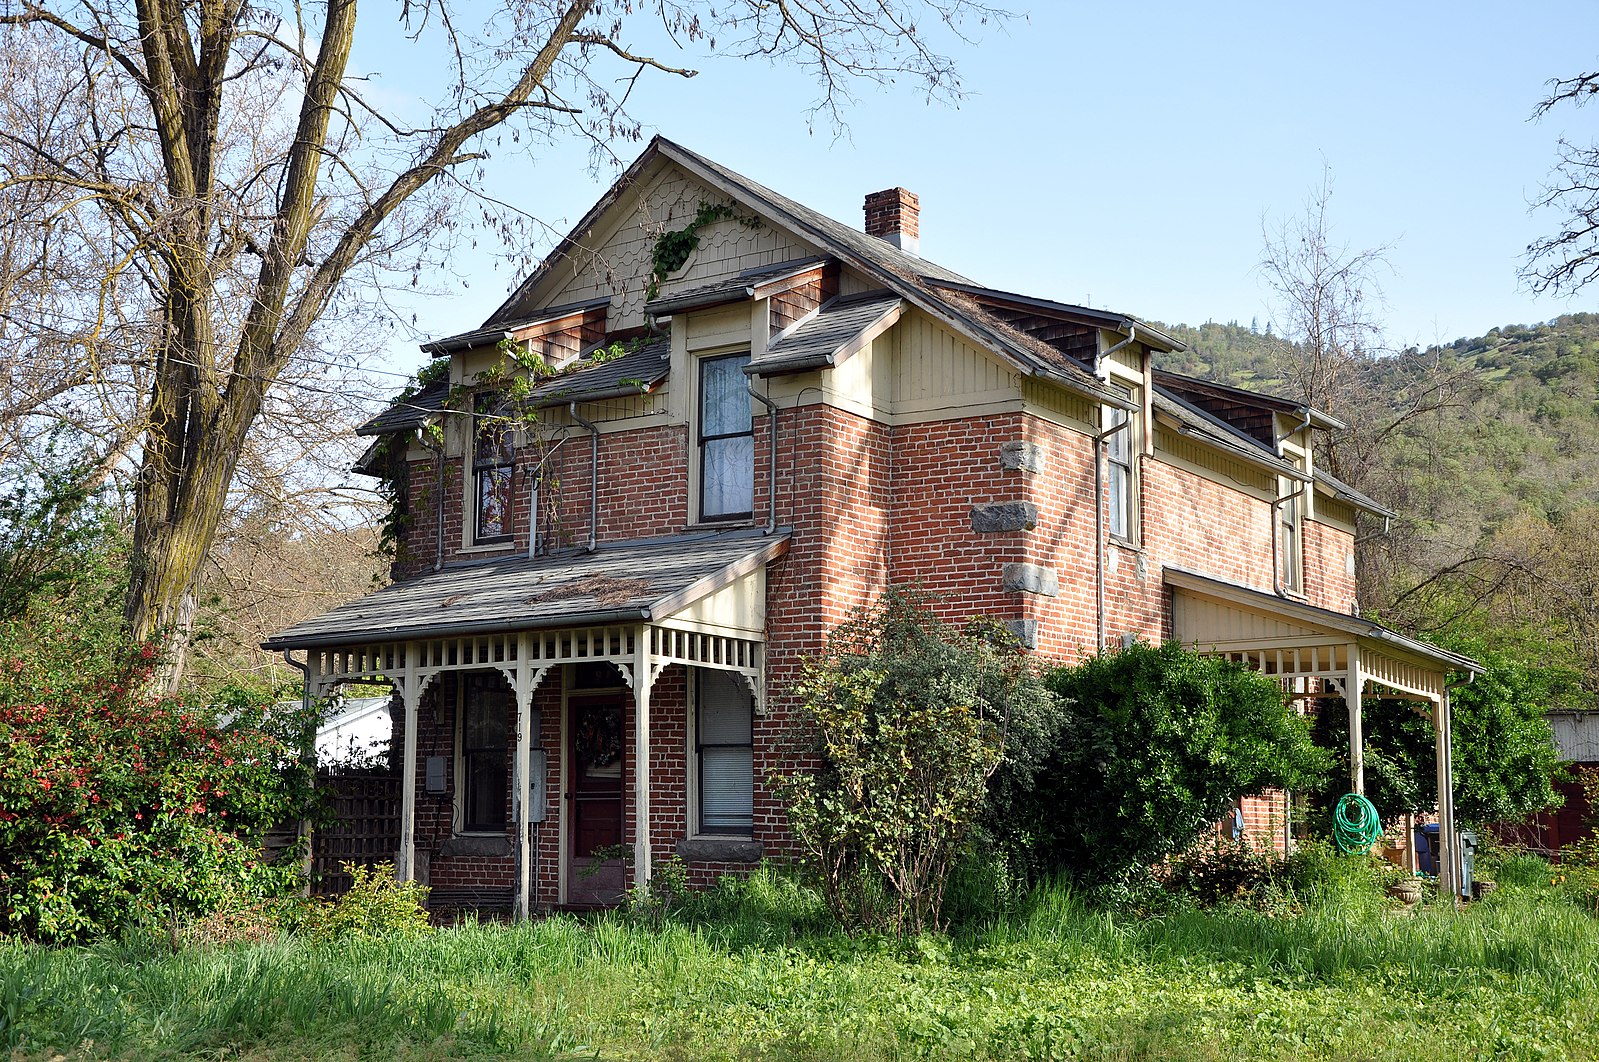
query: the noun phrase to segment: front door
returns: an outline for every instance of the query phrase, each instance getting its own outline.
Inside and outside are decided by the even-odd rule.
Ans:
[[[568,744],[570,771],[566,796],[569,810],[567,901],[573,905],[613,904],[619,901],[626,886],[626,868],[622,855],[624,839],[624,784],[623,759],[626,694],[615,693],[571,694],[568,700]]]

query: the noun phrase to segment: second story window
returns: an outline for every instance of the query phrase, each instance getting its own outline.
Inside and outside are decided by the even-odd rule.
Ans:
[[[1136,456],[1141,446],[1138,417],[1125,410],[1106,406],[1102,418],[1102,432],[1125,425],[1105,438],[1105,458],[1107,529],[1112,536],[1127,542],[1137,542],[1138,494]],[[1135,391],[1112,384],[1113,389],[1132,400]]]
[[[1282,589],[1291,592],[1301,592],[1303,575],[1302,510],[1301,502],[1303,495],[1293,481],[1283,481],[1284,487],[1290,493],[1278,504],[1279,518],[1279,572]]]
[[[700,363],[698,431],[700,497],[700,517],[707,520],[730,519],[749,516],[753,508],[753,472],[754,454],[751,403],[744,367],[749,364],[750,354],[741,354],[703,359]]]
[[[512,488],[514,461],[514,434],[510,420],[504,414],[499,395],[485,394],[474,397],[472,424],[472,455],[474,513],[473,540],[475,544],[503,541],[511,536]]]

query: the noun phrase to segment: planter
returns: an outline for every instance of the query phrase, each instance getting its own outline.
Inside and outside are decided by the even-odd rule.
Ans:
[[[1408,906],[1418,903],[1421,899],[1423,892],[1422,882],[1415,880],[1408,880],[1395,883],[1388,888],[1388,895],[1403,902]]]

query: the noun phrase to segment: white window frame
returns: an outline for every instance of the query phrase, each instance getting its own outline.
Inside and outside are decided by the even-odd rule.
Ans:
[[[1104,438],[1105,479],[1106,531],[1113,540],[1136,548],[1141,540],[1141,484],[1139,455],[1143,445],[1141,416],[1138,409],[1126,410],[1107,405],[1101,407],[1101,432],[1125,421],[1129,426]],[[1129,401],[1138,407],[1141,383],[1113,375],[1109,382],[1116,391],[1123,392]],[[1124,477],[1125,487],[1118,508],[1114,486],[1119,474]]]
[[[753,410],[750,411],[750,426],[747,432],[722,434],[707,439],[704,433],[705,365],[711,362],[742,358],[747,363],[752,353],[745,349],[695,355],[695,382],[691,397],[690,419],[693,435],[692,475],[691,480],[693,510],[696,522],[717,524],[747,522],[753,518],[754,498],[754,435]],[[743,511],[723,513],[706,513],[705,501],[707,479],[705,472],[706,442],[742,437],[750,438],[751,459],[749,471],[749,490],[752,508]],[[746,397],[746,403],[753,403]]]
[[[1304,539],[1305,495],[1310,485],[1282,477],[1279,481],[1279,501],[1273,533],[1278,539],[1278,578],[1282,587],[1286,592],[1296,595],[1304,595]]]
[[[726,830],[711,832],[704,828],[701,785],[702,773],[702,749],[699,738],[701,707],[701,683],[703,673],[717,669],[692,668],[690,672],[686,758],[688,767],[687,774],[688,835],[693,839],[706,839],[749,840],[753,838],[755,777],[754,762],[754,731],[755,711],[753,697],[749,695],[739,676],[730,672],[720,672],[744,695],[749,708],[751,731],[751,821],[749,829],[739,832]]]

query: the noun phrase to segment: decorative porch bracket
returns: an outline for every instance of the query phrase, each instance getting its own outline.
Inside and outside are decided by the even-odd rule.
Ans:
[[[313,696],[321,697],[343,682],[388,683],[401,695],[404,714],[404,751],[402,757],[401,847],[396,860],[397,877],[408,882],[416,876],[415,820],[418,719],[421,698],[428,685],[441,673],[488,669],[501,670],[514,691],[517,709],[512,785],[518,856],[515,915],[525,920],[531,907],[531,781],[529,768],[533,734],[533,697],[553,666],[601,661],[618,667],[635,698],[635,811],[634,880],[640,887],[648,881],[651,863],[650,829],[651,689],[662,671],[673,663],[727,671],[738,675],[751,690],[756,713],[765,714],[765,652],[761,638],[673,622],[673,626],[597,627],[378,643],[309,650],[307,682]]]

